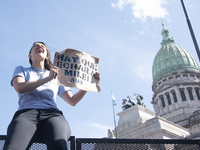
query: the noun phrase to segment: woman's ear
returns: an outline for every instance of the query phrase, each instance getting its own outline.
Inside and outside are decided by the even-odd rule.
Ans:
[[[30,59],[32,57],[30,53],[28,56]]]

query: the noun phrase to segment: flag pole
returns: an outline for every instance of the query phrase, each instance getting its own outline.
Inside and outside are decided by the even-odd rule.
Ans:
[[[115,106],[113,96],[112,90],[111,92],[111,96],[113,109],[114,122],[115,128],[116,140],[117,138],[117,131],[116,124],[115,115],[114,104]]]
[[[183,0],[181,0],[181,2],[185,15],[188,25],[192,38],[194,44],[197,54],[197,55],[199,59],[200,62],[200,52],[198,44],[193,30],[191,23],[186,10]]]

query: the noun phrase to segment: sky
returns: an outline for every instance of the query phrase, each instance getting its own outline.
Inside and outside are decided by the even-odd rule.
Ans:
[[[176,44],[181,46],[190,52],[199,63],[197,55],[188,27],[180,0],[83,0],[78,0],[74,1],[66,0],[20,0],[14,1],[6,0],[0,0],[0,79],[1,86],[0,89],[1,94],[0,105],[0,135],[6,134],[7,127],[18,108],[18,96],[15,90],[10,84],[15,67],[21,65],[29,68],[28,53],[34,41],[41,41],[45,42],[51,52],[52,60],[55,53],[70,48],[85,52],[100,59],[98,68],[101,75],[101,79],[100,83],[101,89],[101,93],[92,92],[88,92],[85,96],[75,107],[71,106],[59,97],[57,97],[57,104],[59,109],[63,111],[64,115],[71,127],[72,135],[78,138],[100,138],[107,137],[108,129],[114,129],[113,109],[111,95],[111,90],[118,103],[114,108],[117,123],[119,119],[118,113],[122,111],[122,99],[126,98],[136,93],[143,96],[143,101],[149,109],[153,110],[153,106],[151,103],[153,94],[152,89],[152,66],[155,55],[161,47],[162,35],[161,36],[162,25],[161,18],[169,32],[169,36],[174,38]],[[200,30],[199,26],[200,0],[184,0],[195,34],[198,44],[200,41]],[[71,88],[72,94],[79,90]]]

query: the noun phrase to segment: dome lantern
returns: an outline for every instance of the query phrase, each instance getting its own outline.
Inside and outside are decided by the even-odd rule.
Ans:
[[[169,31],[165,28],[164,23],[162,23],[163,29],[161,32],[161,33],[163,37],[163,41],[161,43],[162,46],[165,42],[174,42],[174,39],[173,38],[169,38]]]

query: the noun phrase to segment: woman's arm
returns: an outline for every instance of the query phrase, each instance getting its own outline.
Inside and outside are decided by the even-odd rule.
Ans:
[[[75,106],[84,96],[87,92],[88,91],[79,90],[81,91],[79,91],[75,94],[74,95],[70,92],[72,91],[67,91],[62,94],[61,97],[66,102],[72,106]]]
[[[29,92],[33,90],[47,82],[50,81],[49,77],[48,77],[34,81],[25,82],[25,79],[24,78],[20,76],[16,76],[13,80],[13,86],[17,93],[21,94]]]
[[[25,79],[23,77],[19,76],[14,77],[13,81],[11,82],[13,82],[13,86],[17,93],[21,94],[29,92],[44,84],[49,81],[50,81],[57,76],[54,75],[57,73],[57,69],[56,68],[52,68],[50,71],[49,76],[45,78],[34,81],[25,82]]]
[[[73,106],[75,106],[84,96],[87,92],[88,91],[81,90],[77,92],[77,93],[73,95],[71,92],[72,91],[67,91],[62,94],[61,97],[61,98],[67,102],[69,104]],[[97,71],[94,75],[95,78],[100,81],[100,73],[98,72]]]

